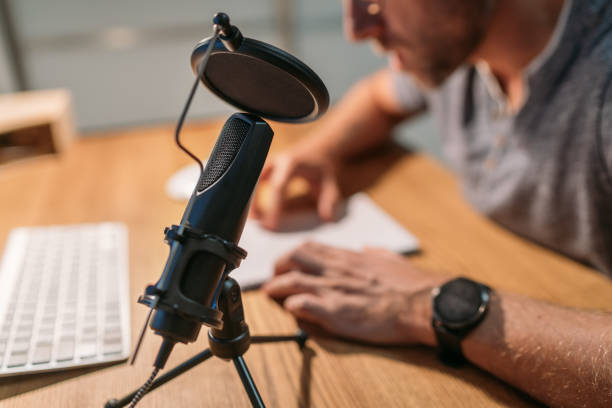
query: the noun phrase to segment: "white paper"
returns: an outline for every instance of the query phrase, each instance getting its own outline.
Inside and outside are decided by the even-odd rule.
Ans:
[[[237,279],[243,288],[258,286],[272,276],[274,264],[278,258],[307,240],[314,241],[352,250],[359,250],[365,247],[380,247],[400,253],[419,250],[418,240],[378,206],[363,192],[350,197],[344,208],[344,216],[336,223],[322,223],[315,212],[294,214],[285,218],[281,229],[287,232],[271,232],[260,227],[256,221],[248,220],[240,241],[240,246],[248,251],[248,255],[239,268],[230,275]],[[167,182],[166,191],[171,198],[182,201],[189,199],[197,182],[200,172],[198,164],[191,164],[177,171]]]
[[[303,242],[309,240],[348,249],[359,250],[365,247],[380,247],[400,253],[417,251],[419,247],[418,240],[378,206],[363,192],[350,197],[346,205],[344,217],[334,223],[321,223],[315,213],[301,213],[285,220],[283,230],[292,230],[292,232],[271,232],[260,227],[256,221],[248,220],[242,235],[239,245],[247,251],[248,256],[237,269],[230,274],[245,288],[257,286],[269,279],[273,273],[273,266],[277,259]]]

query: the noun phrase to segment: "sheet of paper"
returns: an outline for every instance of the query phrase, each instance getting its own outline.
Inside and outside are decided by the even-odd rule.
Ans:
[[[247,251],[248,255],[239,268],[232,272],[231,276],[238,280],[243,289],[260,285],[272,276],[274,263],[280,257],[306,240],[314,241],[348,249],[359,250],[367,246],[384,248],[400,253],[417,251],[419,247],[418,240],[378,206],[364,192],[351,197],[346,204],[345,215],[336,223],[321,223],[315,213],[294,215],[283,223],[283,232],[273,232],[263,229],[254,220],[248,220],[239,245]]]

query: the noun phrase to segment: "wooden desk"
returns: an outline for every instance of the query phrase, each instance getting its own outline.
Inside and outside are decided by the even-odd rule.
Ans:
[[[157,280],[169,253],[163,241],[163,228],[179,221],[185,206],[166,197],[164,186],[169,176],[190,160],[174,146],[171,126],[111,133],[101,137],[80,140],[59,156],[45,157],[0,167],[0,244],[4,244],[9,230],[19,225],[42,225],[114,220],[125,222],[129,226],[132,310],[132,339],[134,343],[147,310],[134,302],[146,285]],[[383,155],[352,167],[352,179],[373,182],[367,189],[374,200],[420,238],[425,253],[414,261],[424,267],[473,277],[498,287],[569,306],[612,310],[612,283],[599,274],[520,239],[479,216],[460,197],[453,176],[426,157],[415,155],[394,161]],[[244,356],[266,404],[271,407],[362,407],[415,406],[458,407],[533,406],[533,401],[473,366],[459,370],[445,367],[438,362],[433,351],[425,348],[389,348],[365,346],[324,337],[313,337],[302,354],[294,344],[254,345]],[[117,365],[111,367],[34,376],[0,381],[0,405],[4,407],[102,407],[107,399],[121,396],[139,386],[149,375],[160,338],[148,333],[135,366]],[[143,407],[248,407],[249,403],[233,365],[214,358],[149,395],[141,403]],[[246,315],[252,334],[292,333],[297,328],[294,319],[261,293],[254,291],[244,295]],[[222,123],[186,127],[184,141],[202,155],[208,154]],[[272,124],[277,134],[272,150],[278,151],[304,133],[307,127]],[[202,335],[196,344],[175,347],[168,368],[207,347],[206,336]],[[376,182],[372,176],[382,169],[388,170]]]

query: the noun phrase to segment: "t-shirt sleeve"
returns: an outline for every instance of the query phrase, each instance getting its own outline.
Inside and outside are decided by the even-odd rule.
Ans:
[[[392,73],[392,84],[394,93],[400,107],[404,109],[407,112],[414,112],[423,110],[427,108],[427,102],[425,94],[413,78],[409,74],[393,70]]]
[[[600,123],[599,128],[599,139],[598,141],[601,149],[602,157],[608,176],[608,180],[612,181],[612,76],[608,81],[607,85],[604,91]]]

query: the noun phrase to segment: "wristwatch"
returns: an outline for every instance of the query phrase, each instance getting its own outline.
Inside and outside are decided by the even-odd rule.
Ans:
[[[487,312],[491,295],[491,289],[485,285],[463,277],[459,277],[448,282],[443,285],[432,290],[433,315],[432,324],[438,343],[438,354],[441,360],[450,365],[459,365],[465,362],[461,346],[461,342],[484,318]]]

